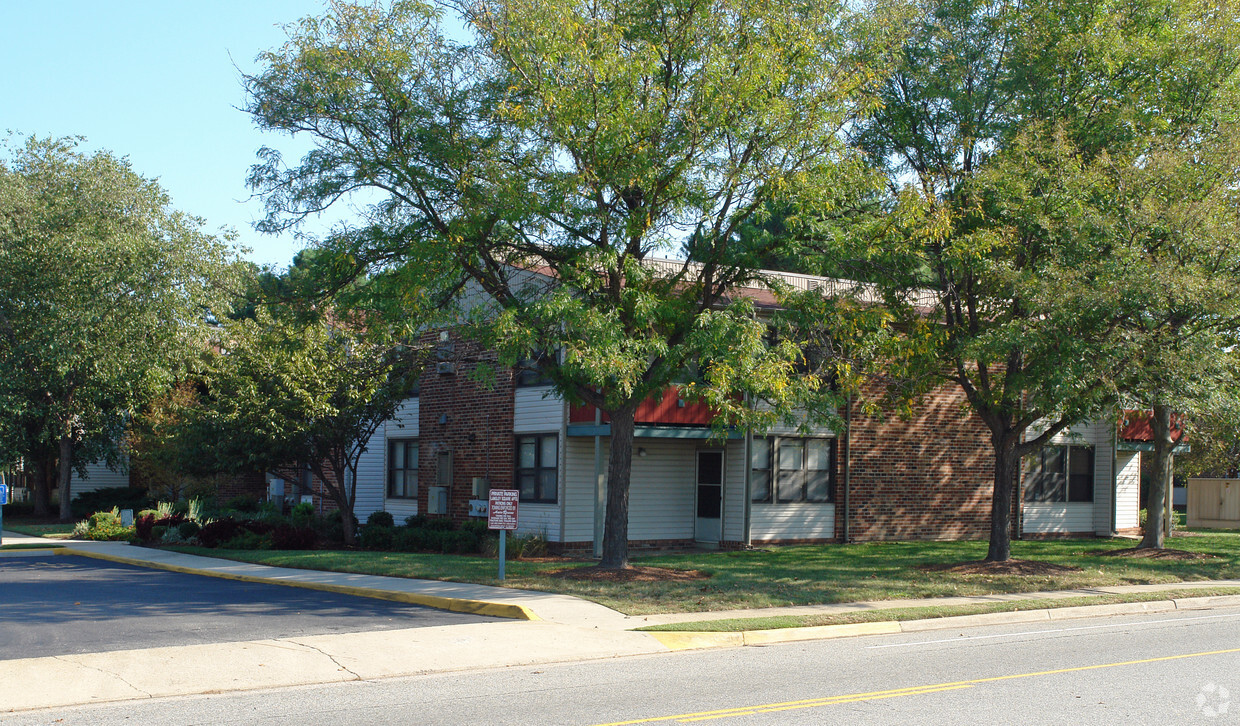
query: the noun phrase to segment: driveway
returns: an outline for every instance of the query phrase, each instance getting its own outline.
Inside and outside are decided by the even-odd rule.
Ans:
[[[174,646],[388,630],[495,621],[490,617],[446,612],[418,606],[284,586],[251,583],[163,571],[72,556],[0,558],[0,660]]]

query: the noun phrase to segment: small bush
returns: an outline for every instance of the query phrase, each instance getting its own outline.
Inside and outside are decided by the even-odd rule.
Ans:
[[[139,487],[129,487],[125,488],[105,488],[83,493],[74,498],[71,504],[71,508],[75,517],[85,517],[94,512],[116,509],[131,509],[137,511],[150,508],[153,504],[146,489]]]
[[[162,525],[155,525],[152,529],[151,536],[153,540],[158,541],[162,540],[169,530],[169,527]]]
[[[423,526],[427,529],[442,531],[452,531],[456,529],[456,524],[452,519],[445,517],[438,517],[434,518],[428,518]]]
[[[315,516],[315,508],[312,503],[306,502],[300,503],[292,508],[289,517],[290,523],[295,527],[311,527]]]
[[[235,512],[244,512],[249,514],[253,514],[258,511],[258,500],[248,494],[242,494],[241,496],[230,499],[224,503],[224,508],[233,510]]]
[[[281,524],[271,531],[272,548],[282,550],[303,550],[314,549],[317,538],[315,530],[307,526],[299,527],[286,524]]]
[[[235,537],[241,532],[241,526],[237,521],[231,518],[222,518],[203,525],[197,535],[200,542],[205,547],[214,548]]]
[[[177,527],[177,529],[183,539],[188,540],[195,537],[201,529],[201,525],[196,521],[191,520],[191,521],[182,522]]]
[[[155,521],[155,515],[153,510],[145,510],[137,516],[134,521],[135,535],[138,541],[143,542],[151,542],[154,538],[152,532]]]
[[[269,534],[261,534],[250,531],[243,531],[220,545],[224,549],[251,550],[259,550],[272,549],[273,543],[273,537]]]
[[[98,511],[88,517],[88,524],[90,529],[95,529],[101,526],[112,524],[119,524],[120,520],[119,510],[114,508],[110,511]]]
[[[481,538],[487,536],[488,532],[487,521],[485,518],[472,518],[463,522],[460,526],[460,530],[470,532]]]
[[[181,544],[187,540],[180,532],[179,528],[170,526],[160,539],[160,544]]]
[[[385,511],[380,510],[371,513],[367,520],[367,525],[387,527],[392,527],[395,525],[393,515]]]
[[[425,515],[419,514],[410,516],[405,519],[405,527],[410,528],[416,528],[420,529],[425,528],[427,524],[430,520]]]
[[[361,529],[359,541],[362,548],[369,550],[391,550],[395,531],[393,527],[373,524],[368,524]]]

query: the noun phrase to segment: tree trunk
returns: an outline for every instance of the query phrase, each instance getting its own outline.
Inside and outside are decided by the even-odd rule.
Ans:
[[[33,463],[34,468],[32,485],[33,489],[33,516],[45,518],[51,516],[50,500],[51,494],[51,481],[54,469],[52,461],[48,457],[37,456]]]
[[[73,516],[71,508],[71,493],[70,488],[73,463],[72,459],[73,453],[73,439],[69,436],[62,436],[58,444],[58,469],[59,521],[63,523],[73,522]]]
[[[624,569],[628,567],[628,522],[629,494],[635,426],[634,422],[635,406],[608,412],[610,420],[610,449],[607,478],[607,498],[601,561],[599,567],[605,569]]]
[[[1015,489],[1017,485],[1016,475],[1018,460],[1014,438],[1010,436],[992,437],[995,459],[991,519],[991,528],[988,552],[985,560],[991,562],[1004,562],[1010,558],[1011,547],[1012,514]]]
[[[341,507],[339,511],[342,526],[343,540],[344,544],[351,547],[356,545],[356,531],[354,525],[354,519],[351,510]]]
[[[1147,502],[1147,514],[1143,537],[1138,546],[1141,549],[1163,549],[1165,545],[1165,534],[1164,523],[1166,494],[1171,483],[1172,471],[1172,449],[1174,445],[1171,434],[1171,412],[1167,405],[1155,403],[1153,407],[1152,424],[1154,451],[1153,468]]]

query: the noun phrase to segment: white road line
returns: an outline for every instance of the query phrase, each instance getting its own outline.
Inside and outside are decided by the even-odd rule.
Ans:
[[[1177,623],[1204,620],[1240,618],[1240,613],[1235,614],[1203,616],[1117,623],[1099,625],[1017,632],[1013,633],[972,636],[962,636],[926,641],[919,641],[908,643],[885,644],[867,646],[867,649],[873,649],[909,647],[950,642],[960,642],[968,640],[994,639],[1089,630],[1130,627],[1138,625],[1152,625],[1170,623]]]

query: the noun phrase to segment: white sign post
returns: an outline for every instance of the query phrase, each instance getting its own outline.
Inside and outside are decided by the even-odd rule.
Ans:
[[[517,529],[519,491],[514,489],[493,489],[489,492],[488,503],[488,529],[500,531],[498,578],[501,583],[505,577],[506,547],[506,537],[507,531]]]

